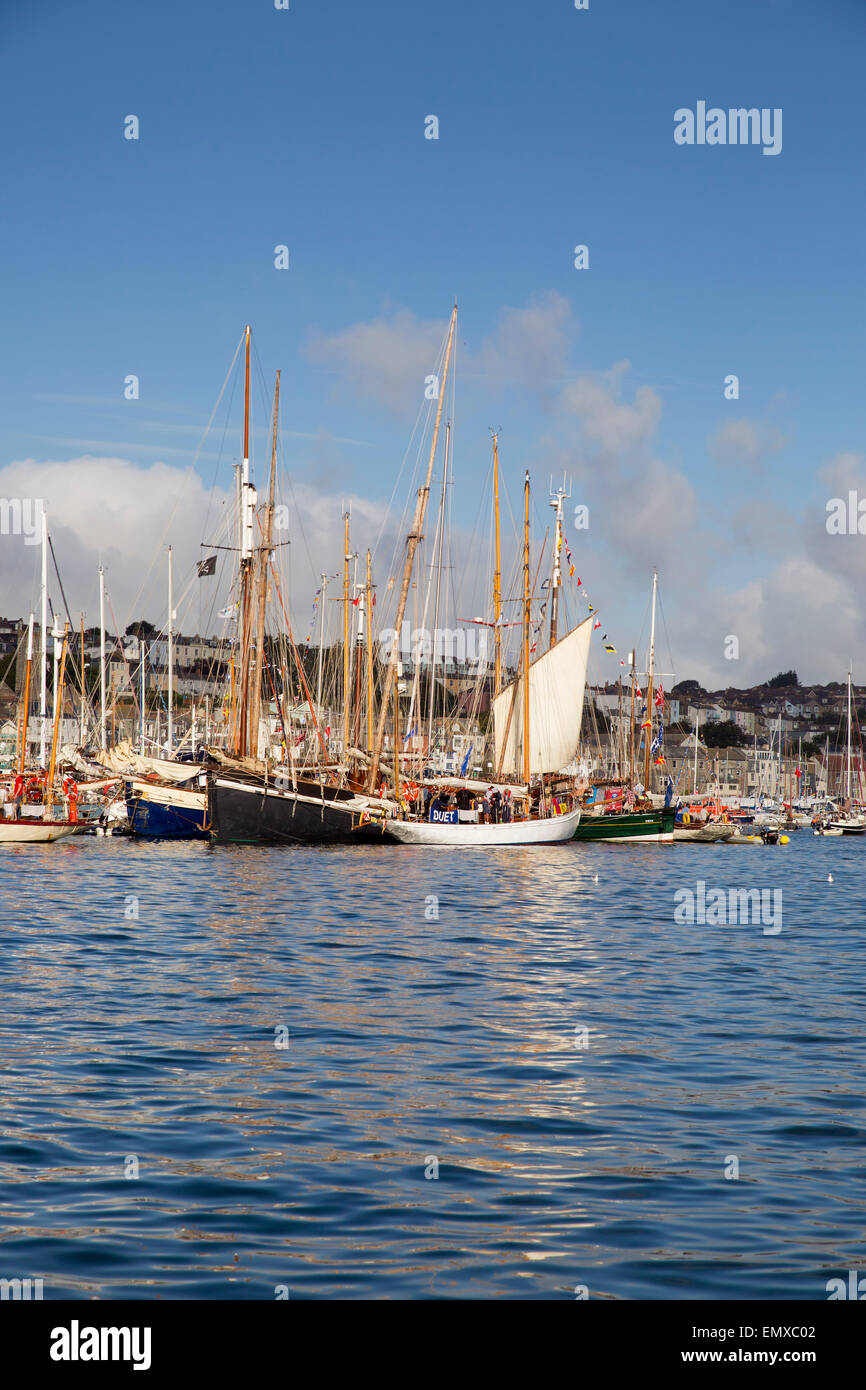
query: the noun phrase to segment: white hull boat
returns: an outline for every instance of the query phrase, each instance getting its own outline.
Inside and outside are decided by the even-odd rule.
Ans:
[[[579,823],[581,812],[579,808],[565,814],[532,820],[501,822],[496,824],[423,822],[393,820],[387,821],[387,830],[390,835],[404,843],[441,846],[480,847],[504,845],[539,844],[562,842],[572,838]]]
[[[80,826],[80,822],[60,821],[48,821],[31,817],[16,820],[6,819],[0,820],[0,844],[49,843],[73,834]]]

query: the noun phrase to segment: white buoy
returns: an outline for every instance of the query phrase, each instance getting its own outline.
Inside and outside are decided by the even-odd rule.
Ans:
[[[833,878],[832,874],[828,874],[828,883],[833,883]]]
[[[594,883],[597,884],[599,883],[599,876],[597,872],[594,878]]]

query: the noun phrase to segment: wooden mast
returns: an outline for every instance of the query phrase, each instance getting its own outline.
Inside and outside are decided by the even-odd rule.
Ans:
[[[457,315],[456,302],[451,317],[444,364],[443,379],[441,383],[425,483],[418,491],[412,529],[407,537],[406,560],[395,622],[395,638],[391,655],[385,675],[380,712],[368,780],[368,790],[374,791],[379,768],[392,689],[396,684],[396,669],[399,653],[399,638],[407,602],[415,554],[421,537],[429,494],[434,460],[438,439]],[[395,727],[395,782],[399,782],[397,736],[398,731]]]
[[[530,490],[529,471],[525,474],[524,561],[523,663],[523,761],[524,779],[528,789],[530,780],[530,595],[529,517]]]
[[[654,569],[653,578],[651,627],[647,697],[647,719],[645,723],[644,789],[645,795],[649,796],[650,790],[650,750],[653,722],[654,651],[657,583],[657,570]]]
[[[348,508],[344,514],[344,583],[343,606],[344,610],[343,637],[343,760],[348,762],[348,751],[350,740],[350,722],[351,702],[350,689],[351,667],[350,630],[350,539],[349,534],[350,514]]]
[[[633,790],[635,775],[635,693],[636,683],[635,660],[635,650],[631,654],[631,703],[629,737],[629,787]]]
[[[279,369],[276,374],[273,415],[273,425],[268,497],[261,544],[258,554],[259,564],[255,656],[255,668],[252,690],[252,712],[251,723],[252,755],[256,758],[258,751],[258,735],[262,700],[261,695],[266,605],[268,582],[268,565],[271,549],[274,508],[280,381]]]
[[[32,613],[29,619],[25,682],[22,721],[21,743],[18,773],[23,775],[25,769],[26,753],[26,744],[28,728],[33,644],[34,616]]]
[[[360,748],[362,711],[362,689],[365,642],[364,628],[366,611],[365,599],[366,587],[359,584],[357,580],[357,566],[358,556],[355,555],[355,579],[353,585],[356,592],[353,604],[358,609],[358,620],[355,643],[354,695],[352,744],[354,748]]]
[[[60,717],[62,708],[68,636],[68,623],[65,622],[59,675],[57,700],[54,713],[54,721],[48,777],[46,788],[46,799],[53,789],[56,764],[56,755],[60,724]]]
[[[366,555],[366,584],[365,595],[366,617],[367,699],[366,746],[368,751],[372,750],[374,731],[374,703],[372,629],[372,585],[371,552],[368,548]]]
[[[562,540],[562,511],[565,492],[561,487],[549,504],[555,509],[555,521],[552,574],[550,599],[551,607],[549,644],[551,648],[556,644],[558,637],[559,592],[562,584],[561,558]]]
[[[86,695],[84,649],[84,612],[80,616],[80,671],[81,693],[80,718],[80,741],[83,746],[85,739],[85,705]]]
[[[495,551],[495,561],[493,591],[494,627],[494,696],[501,692],[501,673],[502,620],[500,524],[498,451],[498,436],[493,432],[493,472]]]
[[[241,516],[240,520],[241,538],[240,568],[241,582],[241,600],[239,694],[239,716],[238,751],[242,758],[248,753],[249,709],[250,591],[251,587],[252,539],[249,521],[249,466],[250,328],[248,324],[245,329],[245,370],[243,458],[240,493]]]

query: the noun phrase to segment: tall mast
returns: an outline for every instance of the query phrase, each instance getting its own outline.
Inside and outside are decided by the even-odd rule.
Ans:
[[[47,648],[48,630],[47,607],[47,563],[48,547],[47,514],[43,503],[41,511],[42,544],[41,563],[41,641],[40,660],[41,664],[40,685],[40,766],[44,767],[46,754],[47,716]]]
[[[167,718],[168,722],[167,737],[168,756],[171,757],[174,745],[174,721],[173,698],[174,684],[173,603],[173,577],[172,548],[169,544],[168,551],[168,612],[167,635],[167,703],[168,707]]]
[[[693,793],[697,795],[697,775],[698,753],[699,716],[699,707],[696,706],[695,731],[695,750],[694,765],[693,788]]]
[[[493,472],[495,551],[495,561],[493,591],[494,641],[494,695],[498,695],[501,690],[502,604],[501,583],[500,517],[499,496],[498,435],[493,433]]]
[[[629,737],[629,787],[634,788],[635,772],[635,694],[636,686],[635,653],[634,649],[631,653],[631,703]]]
[[[368,751],[372,749],[374,729],[373,686],[372,614],[372,585],[371,552],[368,548],[366,555],[366,578],[365,601],[366,619],[367,695],[366,746]]]
[[[28,728],[33,644],[34,617],[32,613],[29,619],[26,664],[25,686],[23,708],[21,743],[19,763],[19,772],[22,776],[25,770],[27,734]]]
[[[657,579],[657,570],[654,568],[653,577],[651,624],[647,700],[647,726],[645,730],[645,755],[644,788],[645,794],[649,796],[650,788],[650,747],[652,739],[653,719],[654,656],[656,613]]]
[[[326,592],[328,581],[328,575],[322,574],[321,602],[320,615],[320,634],[317,677],[317,695],[318,717],[321,720],[322,710],[322,688],[323,666],[324,632],[326,597]]]
[[[139,635],[140,675],[140,736],[139,741],[141,756],[145,754],[145,675],[146,643],[143,637]]]
[[[272,530],[274,510],[280,380],[279,369],[276,373],[273,414],[273,425],[268,494],[262,541],[259,551],[259,560],[255,660],[255,668],[252,690],[251,746],[252,755],[257,757],[260,716],[262,701],[262,673],[264,654],[264,634],[266,609],[268,565],[271,552]],[[284,730],[287,748],[288,737]]]
[[[354,605],[357,609],[358,618],[355,636],[353,718],[352,745],[356,748],[360,747],[361,738],[362,702],[362,689],[365,643],[365,605],[366,586],[359,583],[357,577],[359,556],[356,552],[354,556],[354,571],[353,586],[355,593]]]
[[[62,636],[62,649],[60,661],[59,679],[55,700],[53,730],[49,769],[46,787],[46,798],[53,788],[56,763],[57,746],[61,720],[62,704],[67,647],[68,624],[65,624]]]
[[[396,684],[395,678],[399,651],[399,637],[405,612],[415,555],[422,533],[439,433],[457,314],[456,302],[452,312],[444,364],[443,379],[441,384],[425,483],[418,491],[412,529],[408,535],[405,565],[395,622],[396,638],[386,672],[378,724],[368,780],[368,789],[372,791],[376,785],[392,689]],[[395,780],[399,781],[397,748],[395,739]]]
[[[344,583],[343,606],[344,610],[343,639],[343,761],[347,760],[350,737],[350,721],[351,699],[350,688],[351,666],[350,631],[350,542],[349,533],[350,515],[348,507],[344,514]]]
[[[55,615],[52,631],[53,647],[53,708],[56,712],[58,697],[58,690],[59,668],[61,659],[62,641],[64,633],[59,626],[59,617]]]
[[[436,587],[433,640],[430,657],[429,699],[427,745],[428,757],[433,740],[433,729],[435,698],[436,649],[437,645],[436,637],[440,624],[440,608],[442,569],[442,559],[447,513],[447,496],[451,435],[451,424],[449,420],[446,425],[442,489],[437,530]],[[419,679],[420,660],[416,665],[416,683]],[[419,727],[422,722],[419,699],[418,719]],[[427,608],[425,600],[425,622]]]
[[[80,616],[80,651],[79,655],[80,663],[81,700],[80,705],[80,742],[83,746],[85,740],[85,712],[86,690],[84,655],[84,612]]]
[[[105,751],[107,747],[106,722],[106,680],[105,657],[105,592],[104,567],[100,565],[99,570],[100,637],[100,748]]]
[[[253,554],[253,537],[256,495],[250,480],[250,328],[247,324],[245,331],[245,369],[243,458],[241,474],[241,536],[240,559],[241,592],[239,721],[239,752],[241,757],[246,756],[249,748],[250,644],[251,574]]]
[[[552,647],[557,643],[558,629],[558,615],[559,593],[562,582],[561,562],[563,501],[567,495],[563,488],[559,488],[550,501],[550,505],[555,509],[555,526],[551,598],[550,635],[550,646]]]
[[[530,480],[528,470],[525,475],[524,560],[523,667],[523,758],[524,780],[528,787],[530,780],[530,592],[529,520],[530,516]]]
[[[852,693],[851,688],[851,669],[849,665],[848,679],[847,683],[848,687],[847,692],[847,761],[846,784],[846,798],[849,803],[851,798],[851,697]]]

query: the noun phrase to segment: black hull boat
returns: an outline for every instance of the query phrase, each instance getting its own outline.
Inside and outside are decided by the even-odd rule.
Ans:
[[[304,780],[282,787],[271,780],[240,772],[211,773],[208,779],[208,810],[213,843],[283,844],[380,842],[390,839],[386,809],[346,788]]]

